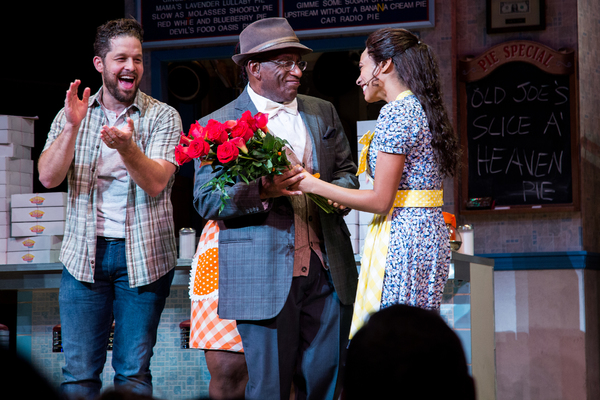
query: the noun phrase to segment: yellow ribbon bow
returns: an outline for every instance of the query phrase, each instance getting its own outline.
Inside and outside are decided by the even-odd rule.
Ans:
[[[357,176],[366,171],[367,156],[370,144],[374,136],[374,132],[369,131],[363,135],[359,141],[359,143],[363,145],[359,158],[359,164],[358,169],[356,175]]]
[[[366,171],[367,158],[369,147],[374,136],[374,132],[369,131],[363,135],[359,141],[359,143],[364,145],[361,151],[359,158],[359,164],[356,176],[360,175],[361,173]],[[402,92],[397,96],[396,101],[413,94],[410,90],[407,90]]]

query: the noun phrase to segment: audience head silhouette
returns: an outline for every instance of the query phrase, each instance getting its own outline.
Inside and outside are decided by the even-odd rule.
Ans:
[[[421,400],[448,399],[475,400],[475,395],[473,379],[469,374],[462,345],[458,337],[439,315],[435,312],[405,305],[394,305],[372,315],[366,325],[358,331],[349,345],[344,382],[343,400],[390,398],[392,392],[395,399],[417,399]]]

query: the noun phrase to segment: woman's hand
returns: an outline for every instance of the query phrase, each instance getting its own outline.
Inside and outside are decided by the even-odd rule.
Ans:
[[[295,190],[299,190],[305,193],[311,193],[315,186],[315,182],[318,178],[319,174],[317,173],[315,177],[303,168],[301,174],[303,178],[296,184],[292,188]],[[300,167],[299,165],[294,168]]]
[[[303,175],[303,179],[293,186],[293,189],[302,191],[302,192],[307,194],[314,193],[315,187],[319,184],[324,182],[320,180],[320,173],[311,174],[304,169],[301,173]],[[347,207],[331,200],[327,200],[329,205],[331,205],[336,208],[343,210]]]

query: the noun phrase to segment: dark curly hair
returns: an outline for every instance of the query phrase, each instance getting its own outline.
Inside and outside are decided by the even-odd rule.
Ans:
[[[96,36],[94,44],[94,55],[100,57],[103,61],[107,54],[111,49],[111,40],[120,36],[130,36],[138,39],[142,44],[143,40],[143,30],[140,24],[134,19],[130,18],[126,18],[109,21],[97,28]]]
[[[433,135],[432,146],[436,154],[440,167],[440,171],[443,176],[453,176],[458,169],[459,155],[460,151],[458,141],[451,124],[442,97],[442,93],[439,80],[439,68],[434,54],[431,48],[420,41],[418,37],[405,29],[393,28],[384,28],[371,33],[366,42],[366,51],[376,64],[391,59],[400,78],[405,84],[416,96],[423,107],[428,120],[429,128]]]

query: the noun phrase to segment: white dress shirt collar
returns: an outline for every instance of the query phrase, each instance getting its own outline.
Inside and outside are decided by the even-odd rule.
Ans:
[[[262,113],[269,113],[269,119],[274,118],[278,114],[280,110],[284,110],[289,113],[293,115],[298,115],[298,107],[297,98],[290,102],[284,103],[278,103],[258,94],[253,90],[248,83],[248,93],[252,101],[255,105],[258,111]]]
[[[296,98],[291,102],[285,104],[277,103],[264,97],[259,95],[248,85],[247,89],[251,100],[254,104],[259,112],[268,113],[269,117],[268,127],[270,132],[276,136],[287,140],[291,148],[297,159],[301,162],[304,160],[304,153],[307,141],[308,132],[306,127],[298,110],[298,102]],[[280,111],[285,108],[286,112]]]

